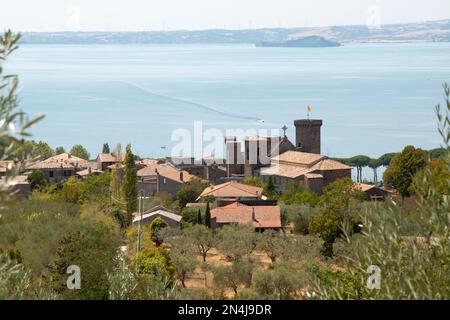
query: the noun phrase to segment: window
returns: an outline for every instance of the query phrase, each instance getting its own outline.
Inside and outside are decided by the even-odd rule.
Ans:
[[[163,178],[163,184],[166,184],[167,182],[166,178]]]
[[[49,171],[49,177],[52,178],[54,177],[54,172],[53,171]]]

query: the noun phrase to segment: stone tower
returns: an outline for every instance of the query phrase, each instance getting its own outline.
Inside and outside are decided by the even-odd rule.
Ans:
[[[296,128],[296,147],[299,151],[311,153],[320,154],[321,152],[321,132],[322,120],[316,120],[303,119],[299,120],[295,120],[294,124]]]

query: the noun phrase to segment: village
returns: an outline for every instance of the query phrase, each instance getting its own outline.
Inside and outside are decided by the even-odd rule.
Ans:
[[[228,224],[250,224],[259,232],[267,229],[282,230],[281,211],[276,200],[270,199],[263,195],[263,188],[242,183],[246,179],[257,177],[263,183],[271,183],[278,194],[282,193],[289,184],[300,184],[306,189],[320,195],[325,188],[338,179],[351,178],[352,167],[321,154],[321,132],[322,120],[295,120],[296,139],[295,143],[291,142],[286,135],[277,137],[257,136],[245,137],[243,153],[241,143],[234,137],[227,137],[225,144],[227,160],[220,162],[211,157],[206,157],[200,160],[192,158],[140,159],[136,161],[135,166],[137,177],[137,188],[139,196],[148,199],[162,193],[169,194],[174,200],[183,185],[197,179],[207,185],[195,202],[185,204],[189,208],[201,207],[206,199],[213,199],[211,215],[213,229]],[[123,155],[111,153],[99,153],[95,161],[85,160],[67,153],[63,153],[27,165],[11,183],[20,199],[26,199],[31,193],[31,185],[27,176],[36,171],[42,172],[48,181],[56,183],[75,177],[82,179],[114,170],[122,178],[124,169]],[[181,213],[158,206],[147,210],[140,215],[136,213],[132,223],[150,223],[156,218],[161,218],[170,226],[181,227]],[[367,201],[383,201],[396,193],[393,189],[387,190],[375,185],[357,182],[353,187],[364,192]],[[0,176],[5,174],[12,161],[1,161],[0,166]],[[262,154],[271,160],[267,165],[259,160]]]

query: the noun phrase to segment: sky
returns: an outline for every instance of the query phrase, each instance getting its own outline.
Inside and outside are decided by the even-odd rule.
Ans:
[[[18,32],[31,31],[140,31],[163,30],[195,30],[219,28],[234,29],[250,29],[266,27],[308,27],[338,25],[366,24],[375,20],[382,24],[436,20],[450,18],[450,0],[444,0],[245,0],[46,0],[1,0],[0,11],[0,30],[11,29]]]

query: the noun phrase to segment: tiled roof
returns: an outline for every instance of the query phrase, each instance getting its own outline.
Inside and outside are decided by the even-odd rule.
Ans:
[[[312,167],[315,170],[319,170],[323,171],[328,170],[346,170],[351,169],[353,168],[349,166],[337,161],[329,159],[324,159],[326,160],[321,161]]]
[[[265,175],[267,176],[274,175],[292,178],[296,178],[308,174],[320,174],[320,172],[330,170],[350,170],[351,167],[334,160],[329,159],[325,156],[316,154],[293,151],[288,151],[278,156],[273,158],[272,162],[270,167],[262,168],[260,169],[261,175]]]
[[[49,158],[45,160],[42,161],[47,162],[64,162],[72,164],[73,164],[75,167],[77,163],[79,167],[84,166],[88,166],[90,162],[89,161],[72,155],[68,153],[63,153]]]
[[[160,175],[164,177],[177,182],[180,183],[188,182],[192,180],[198,178],[195,176],[190,174],[189,172],[185,171],[177,171],[175,172],[168,172],[160,173]],[[183,180],[181,180],[181,172],[183,173]]]
[[[182,218],[181,215],[176,214],[172,211],[167,209],[166,208],[161,206],[158,206],[144,212],[143,215],[142,219],[145,220],[155,215],[160,215],[177,222],[180,222]],[[137,223],[139,222],[141,218],[139,213],[134,213],[133,216],[133,223]]]
[[[137,171],[137,176],[139,177],[152,176],[156,175],[156,170],[161,174],[179,172],[179,170],[171,164],[169,163],[164,163],[160,164],[156,163],[157,164],[148,165],[145,167]]]
[[[28,169],[32,170],[47,169],[75,169],[75,165],[66,162],[62,162],[52,161],[54,162],[46,161],[42,161],[30,165],[25,168]]]
[[[92,162],[73,156],[68,153],[64,153],[59,155],[54,156],[42,161],[37,162],[26,166],[26,169],[30,169],[34,170],[39,169],[80,169],[92,167],[94,165]]]
[[[209,187],[204,190],[200,196],[203,197],[211,195],[217,198],[260,198],[263,192],[263,188],[251,186],[243,184],[236,182],[228,182],[226,183]]]
[[[87,168],[89,169],[85,169],[78,172],[76,174],[80,176],[87,176],[91,174],[99,174],[103,173],[102,171],[95,169],[91,169]]]
[[[108,153],[100,153],[99,155],[98,153],[97,159],[101,162],[119,162],[123,160],[123,156],[117,157],[115,155]]]
[[[9,179],[8,180],[8,184],[11,185],[16,185],[29,184],[28,178],[29,177],[24,175],[20,175],[18,176],[13,177]],[[0,185],[5,184],[6,181],[4,177],[3,176],[0,180]]]
[[[319,161],[323,159],[326,159],[328,157],[318,154],[308,153],[304,152],[294,151],[288,151],[280,155],[273,158],[275,162],[277,161],[285,163],[290,163],[298,165],[309,166],[310,166]]]
[[[236,202],[224,207],[219,207],[211,210],[211,217],[215,218],[217,223],[234,223],[251,225],[256,228],[281,228],[281,214],[279,206],[246,206]],[[254,213],[255,219],[252,218]]]
[[[367,184],[361,183],[355,183],[353,187],[358,190],[360,190],[364,192],[366,192],[374,188],[382,190],[386,192],[390,192],[389,191],[385,190],[374,185]]]

